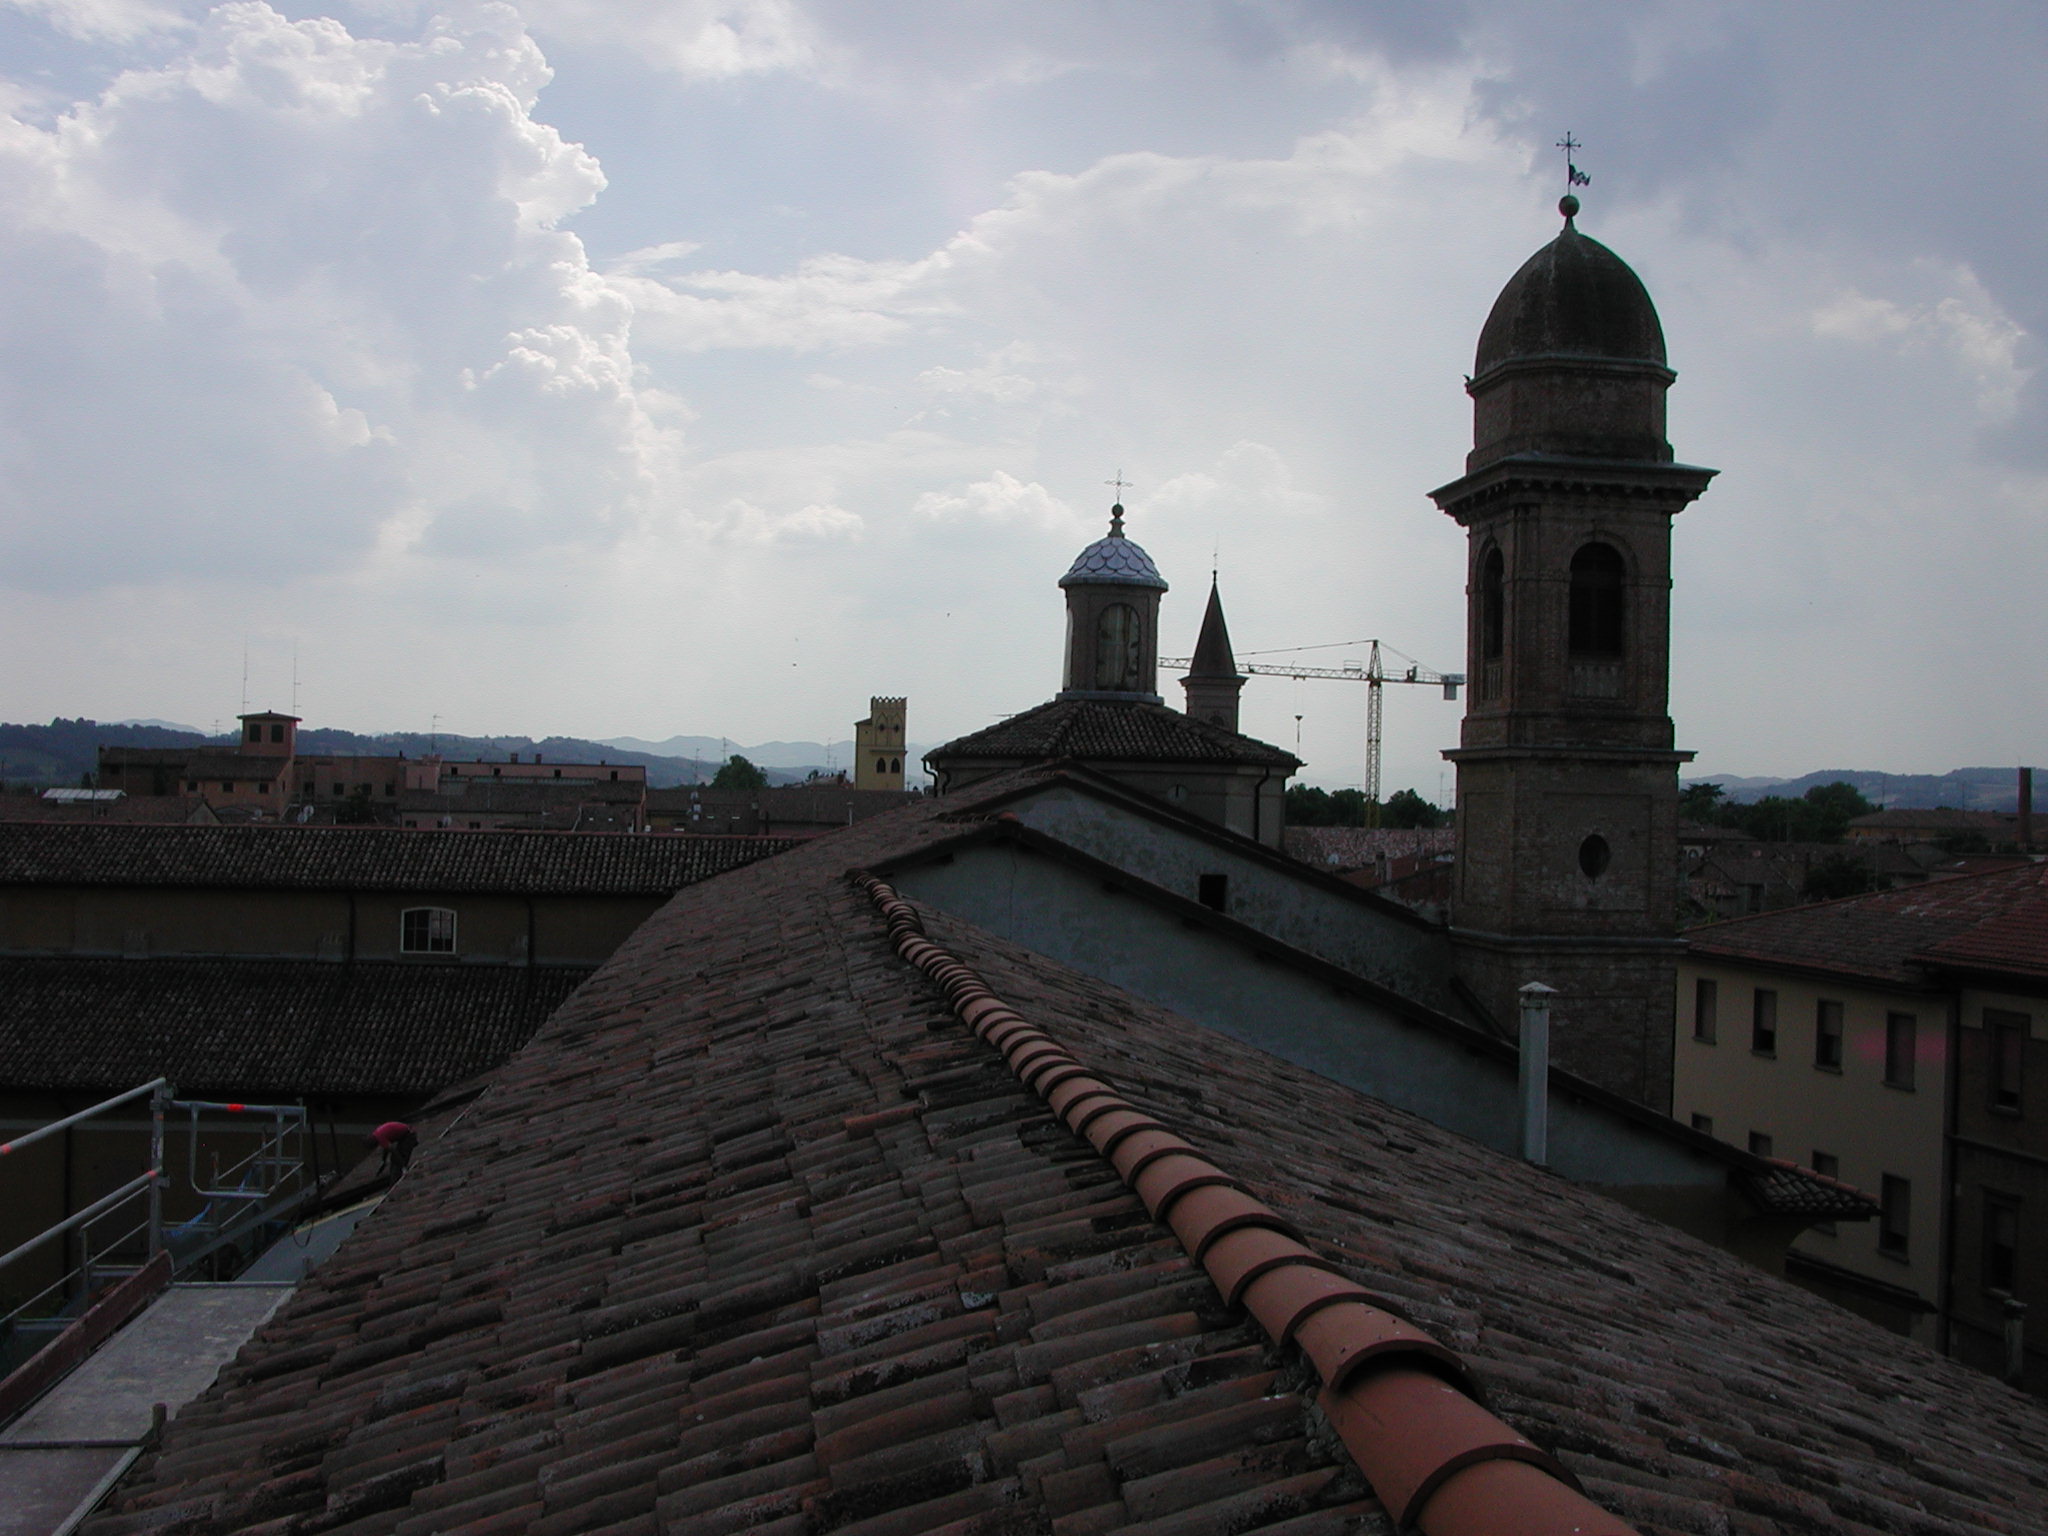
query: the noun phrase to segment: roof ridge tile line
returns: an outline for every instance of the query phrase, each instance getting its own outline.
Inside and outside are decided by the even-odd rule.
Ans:
[[[1253,1314],[1278,1344],[1298,1343],[1326,1384],[1318,1401],[1399,1528],[1417,1526],[1430,1536],[1634,1536],[1634,1530],[1586,1498],[1574,1474],[1486,1409],[1461,1358],[1339,1275],[1337,1286],[1287,1273],[1292,1269],[1329,1269],[1282,1217],[1229,1183],[1194,1183],[1177,1191],[1168,1222],[1178,1241],[1234,1304],[1260,1290]],[[1067,1124],[1110,1160],[1116,1144],[1149,1130],[1172,1132],[1112,1094],[1084,1115],[1072,1114],[1091,1092],[1069,1101]],[[883,882],[860,870],[851,876],[896,928],[923,932],[915,910]],[[982,981],[952,1003],[964,1022],[971,1007],[1001,1001]],[[958,958],[928,940],[919,946],[922,971]],[[909,950],[907,930],[896,947]]]

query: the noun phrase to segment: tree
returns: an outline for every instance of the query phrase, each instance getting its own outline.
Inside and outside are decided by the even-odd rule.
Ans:
[[[1436,828],[1444,825],[1449,814],[1410,789],[1395,791],[1384,804],[1381,825],[1391,828]]]
[[[712,780],[712,788],[746,791],[764,789],[769,784],[765,772],[741,755],[734,754],[717,771]]]
[[[1684,785],[1679,796],[1679,813],[1682,818],[1709,825],[1717,825],[1727,808],[1725,786],[1709,781],[1702,781]]]
[[[334,819],[337,825],[361,826],[375,824],[377,819],[368,784],[358,784],[350,792],[342,804],[335,808]]]
[[[1802,894],[1808,901],[1820,901],[1869,893],[1880,887],[1871,869],[1848,854],[1832,854],[1815,862],[1809,869],[1802,887]]]

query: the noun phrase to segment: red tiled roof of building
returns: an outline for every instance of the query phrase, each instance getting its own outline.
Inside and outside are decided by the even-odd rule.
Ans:
[[[1467,1363],[1498,1418],[1577,1478],[1596,1502],[1644,1530],[2025,1530],[2048,1488],[2048,1415],[2034,1402],[1621,1206],[959,923],[923,911],[922,926],[1046,1039],[1029,1089],[892,943],[882,919],[844,872],[957,834],[958,797],[882,817],[679,894],[513,1059],[332,1260],[312,1274],[130,1476],[89,1532],[580,1532],[672,1536],[1003,1536],[1007,1533],[1328,1536],[1387,1527],[1345,1444],[1363,1433],[1395,1437],[1382,1497],[1413,1467],[1406,1415],[1364,1428],[1343,1403],[1316,1408],[1315,1340],[1275,1348],[1105,1157],[1054,1114],[1051,1046],[1180,1136],[1299,1233],[1318,1260]],[[1448,1485],[1423,1525],[1476,1503],[1465,1529],[1500,1533],[1494,1477],[1523,1474],[1491,1463]]]
[[[0,824],[0,885],[48,884],[385,890],[601,895],[666,895],[688,884],[797,846],[793,840],[762,837],[675,837],[482,830],[455,835],[405,829],[272,826],[147,826]]]
[[[1298,759],[1283,750],[1157,704],[1093,699],[1056,699],[930,750],[926,760],[969,759],[1048,761],[1069,758],[1102,762],[1190,762],[1263,764],[1291,769],[1301,766]]]
[[[1930,963],[1967,964],[1989,969],[2016,969],[2031,974],[2048,974],[2048,864],[2030,864],[1709,924],[1688,931],[1687,943],[1697,955],[1831,972],[1904,985],[1920,984]]]
[[[591,972],[586,968],[188,958],[0,957],[0,1085],[9,1090],[105,1090],[167,1076],[188,1092],[219,1087],[244,1097],[431,1092],[496,1065],[512,1054]]]
[[[168,795],[125,795],[113,800],[64,802],[11,794],[0,796],[0,822],[147,824],[163,825],[206,824],[213,821],[214,815],[204,800]]]

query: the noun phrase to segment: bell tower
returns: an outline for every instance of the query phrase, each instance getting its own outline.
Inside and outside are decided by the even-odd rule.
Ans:
[[[1576,230],[1577,198],[1565,197],[1563,232],[1522,266],[1499,296],[1482,330],[1468,391],[1474,402],[1475,444],[1462,477],[1430,494],[1468,533],[1468,706],[1457,750],[1457,863],[1450,917],[1463,975],[1499,1021],[1513,1025],[1518,986],[1536,980],[1557,988],[1552,1041],[1559,1064],[1662,1111],[1669,1108],[1675,977],[1677,767],[1692,754],[1674,749],[1668,698],[1671,519],[1704,491],[1715,471],[1677,464],[1665,436],[1665,393],[1672,381],[1659,320],[1644,285],[1618,256]]]
[[[1113,505],[1108,534],[1084,549],[1058,584],[1066,592],[1067,638],[1063,688],[1057,697],[1163,703],[1156,686],[1159,600],[1169,587],[1146,552],[1123,534],[1124,507]]]

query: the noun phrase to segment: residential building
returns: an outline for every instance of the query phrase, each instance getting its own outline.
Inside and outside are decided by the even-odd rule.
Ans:
[[[871,697],[870,716],[856,723],[854,751],[854,787],[866,791],[902,791],[904,787],[904,764],[907,701],[903,697]]]
[[[1878,1196],[1883,1212],[1875,1226],[1809,1231],[1795,1243],[1787,1272],[1858,1311],[1991,1370],[2004,1368],[2008,1297],[2048,1312],[2048,864],[2029,864],[1695,928],[1680,970],[1675,1113],[1717,1136],[1810,1165]],[[2048,1391],[2048,1341],[2036,1332],[2023,1362],[2030,1386]]]
[[[1873,812],[1849,821],[1846,836],[1854,842],[1937,844],[1959,840],[1979,840],[1988,848],[2013,846],[2019,839],[2020,817],[2014,813],[1944,808],[1918,809],[1896,808]]]
[[[307,1102],[324,1137],[338,1147],[505,1058],[678,888],[793,846],[766,838],[563,837],[520,832],[431,839],[396,829],[0,823],[0,1139],[161,1075],[189,1094],[225,1100]],[[0,1252],[112,1186],[100,1173],[136,1162],[141,1129],[132,1123],[36,1148],[7,1170],[15,1193],[0,1205]]]
[[[536,751],[528,763],[512,752],[504,763],[390,756],[299,753],[296,716],[265,711],[242,715],[236,748],[100,748],[98,786],[138,796],[174,797],[204,803],[230,820],[332,821],[337,813],[417,829],[481,829],[640,830],[644,825],[645,766],[547,762]],[[515,794],[478,785],[508,783],[526,792]]]

